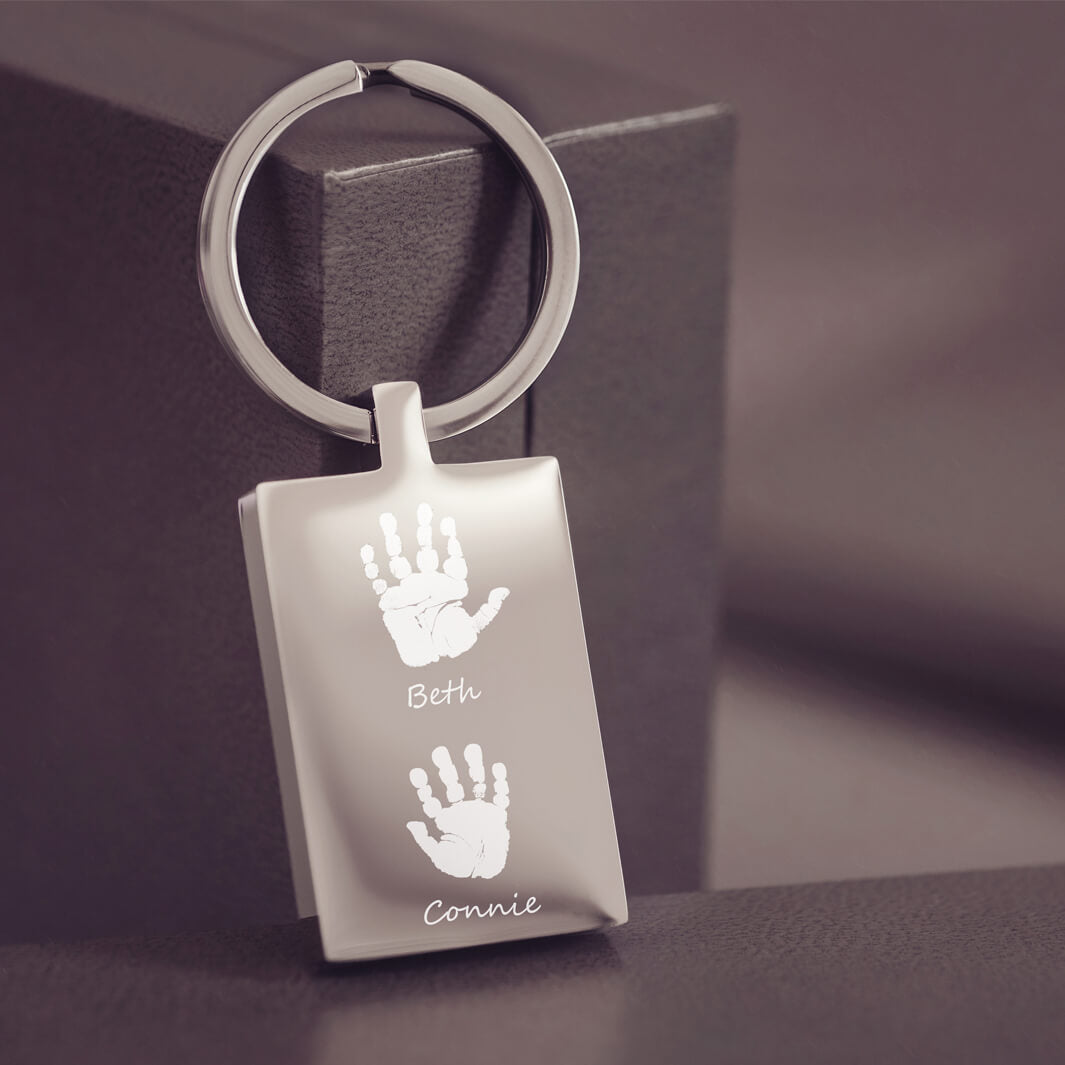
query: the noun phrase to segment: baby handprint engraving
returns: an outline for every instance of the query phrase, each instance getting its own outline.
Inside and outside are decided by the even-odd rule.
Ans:
[[[468,801],[448,749],[442,745],[433,750],[431,757],[438,770],[450,806],[445,807],[433,796],[427,773],[421,768],[412,769],[409,778],[416,791],[424,812],[441,835],[438,840],[423,821],[411,821],[406,825],[415,841],[437,869],[450,876],[464,878],[493,878],[504,869],[508,852],[510,835],[507,823],[509,792],[505,765],[499,762],[492,764],[493,798],[489,803],[484,798],[487,788],[482,749],[477,743],[471,743],[463,750],[473,788],[473,798]]]
[[[404,663],[417,668],[445,658],[456,658],[476,644],[478,636],[496,616],[510,590],[499,586],[490,592],[487,601],[471,616],[461,604],[470,591],[467,583],[468,567],[456,534],[456,526],[453,517],[444,517],[439,524],[440,533],[447,539],[447,557],[441,569],[439,554],[433,547],[432,508],[425,502],[417,507],[418,571],[414,571],[404,555],[396,518],[390,513],[381,514],[379,521],[384,536],[390,571],[399,583],[390,587],[380,574],[373,547],[368,544],[360,549],[365,575],[372,583],[385,624]]]

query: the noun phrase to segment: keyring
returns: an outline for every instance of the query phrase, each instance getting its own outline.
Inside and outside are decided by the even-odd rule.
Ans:
[[[404,60],[382,63],[339,62],[310,73],[273,95],[243,123],[221,154],[206,188],[199,223],[199,277],[201,290],[212,324],[228,353],[264,391],[297,416],[338,435],[364,442],[375,441],[371,411],[325,396],[293,375],[267,346],[252,319],[240,283],[237,265],[236,235],[239,212],[254,171],[281,133],[303,114],[327,102],[382,84],[400,85],[466,116],[499,143],[514,162],[527,188],[539,220],[543,255],[543,286],[536,309],[519,343],[502,367],[470,393],[425,410],[426,433],[430,440],[444,439],[474,427],[503,410],[533,384],[557,348],[572,312],[579,272],[579,240],[576,218],[567,185],[551,152],[526,120],[510,105],[475,82],[449,69],[420,61]]]

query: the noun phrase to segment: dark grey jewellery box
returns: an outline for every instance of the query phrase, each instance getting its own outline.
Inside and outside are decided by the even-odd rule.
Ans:
[[[582,229],[582,280],[565,341],[529,397],[483,427],[433,448],[438,463],[554,454],[560,462],[623,867],[630,893],[686,890],[700,885],[717,570],[715,563],[733,117],[598,59],[552,62],[552,79],[541,77],[545,56],[464,35],[451,46],[383,11],[363,22],[357,8],[265,5],[253,31],[228,4],[171,8],[0,7],[0,194],[9,205],[0,251],[6,409],[0,430],[9,521],[2,524],[9,717],[0,772],[1,938],[120,933],[286,920],[294,915],[290,866],[234,503],[259,482],[370,469],[376,456],[300,424],[252,387],[221,353],[200,302],[195,273],[195,225],[204,185],[221,147],[247,114],[279,86],[333,59],[424,58],[460,69],[509,99],[548,139],[567,178]],[[520,336],[529,297],[530,215],[517,175],[471,126],[427,103],[387,92],[339,103],[301,120],[258,174],[242,216],[239,257],[250,304],[267,342],[303,377],[337,398],[350,398],[380,380],[417,379],[428,405],[461,393],[494,369]]]

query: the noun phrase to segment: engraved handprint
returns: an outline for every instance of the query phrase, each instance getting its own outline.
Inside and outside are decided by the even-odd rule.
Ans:
[[[465,748],[464,754],[473,787],[473,798],[468,801],[448,749],[442,745],[434,749],[431,756],[445,789],[450,806],[445,807],[433,796],[427,773],[421,768],[412,769],[409,776],[426,813],[442,836],[438,839],[431,835],[426,824],[420,821],[407,822],[407,827],[415,841],[440,871],[452,877],[493,878],[504,869],[509,846],[509,830],[507,826],[509,791],[505,765],[499,762],[492,764],[493,798],[489,803],[484,800],[487,787],[482,750],[478,744],[472,743]]]
[[[447,658],[456,658],[474,645],[479,635],[496,616],[509,593],[508,588],[498,587],[490,592],[487,601],[473,614],[468,614],[462,604],[469,591],[467,582],[468,568],[457,537],[454,518],[446,517],[440,521],[440,532],[447,540],[447,557],[441,569],[438,552],[433,547],[432,508],[423,502],[417,507],[418,571],[414,572],[408,560],[403,556],[397,521],[392,513],[383,513],[379,520],[384,536],[390,571],[399,583],[390,587],[377,566],[373,547],[367,544],[360,549],[364,570],[377,596],[385,626],[392,637],[403,662],[410,666],[423,666]]]

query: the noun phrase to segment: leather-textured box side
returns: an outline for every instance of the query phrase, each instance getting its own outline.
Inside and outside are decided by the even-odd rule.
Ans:
[[[173,929],[282,920],[294,914],[283,822],[234,502],[260,481],[369,468],[374,450],[322,437],[263,397],[224,357],[201,306],[194,268],[199,199],[225,138],[270,91],[335,55],[343,8],[313,18],[288,5],[268,5],[257,37],[228,9],[47,6],[2,13],[0,88],[1,194],[8,205],[0,257],[7,408],[1,439],[9,520],[3,525],[8,731],[0,762],[1,940]],[[422,54],[490,82],[549,135],[574,130],[554,143],[577,205],[585,247],[581,289],[568,338],[528,401],[435,451],[439,461],[556,453],[562,464],[626,875],[633,892],[694,886],[699,875],[713,623],[711,608],[732,117],[712,112],[603,130],[601,121],[671,107],[676,97],[608,78],[590,65],[565,66],[548,86],[534,83],[541,56],[524,57],[525,74],[488,61],[476,39]],[[257,323],[292,369],[330,390],[420,373],[431,390],[457,389],[516,338],[529,297],[529,224],[516,178],[477,133],[407,126],[409,99],[356,100],[293,132],[257,177],[241,221],[240,265]],[[416,281],[419,245],[440,257],[440,272],[392,305],[403,269]],[[397,27],[350,27],[370,57],[395,53]],[[300,55],[266,44],[297,27]],[[367,224],[390,201],[410,210]]]

